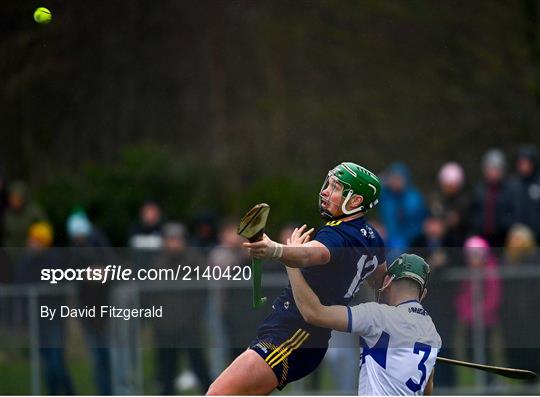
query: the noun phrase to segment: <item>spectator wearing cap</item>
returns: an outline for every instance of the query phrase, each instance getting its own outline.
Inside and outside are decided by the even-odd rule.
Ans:
[[[387,232],[387,245],[396,255],[410,246],[412,240],[421,233],[423,221],[426,215],[426,209],[423,197],[416,187],[412,183],[409,169],[404,163],[393,163],[389,168],[383,180],[384,181],[380,204],[380,215]]]
[[[53,243],[53,230],[51,225],[47,222],[36,222],[30,226],[27,232],[27,236],[26,249],[23,254],[22,258],[15,270],[15,281],[25,283],[34,283],[40,281],[40,272],[42,267],[46,267],[44,263],[56,264],[50,267],[57,267],[59,260],[55,257],[56,253],[50,249]]]
[[[75,395],[72,381],[65,362],[65,348],[66,338],[65,319],[58,315],[53,319],[39,318],[40,351],[43,364],[44,378],[50,395]],[[50,248],[53,242],[53,228],[46,222],[37,222],[30,226],[27,233],[27,249],[23,255],[15,273],[15,281],[19,283],[35,284],[40,282],[41,268],[57,268],[62,262],[56,252]],[[38,305],[58,308],[67,302],[64,296],[49,296],[41,295],[38,300]]]
[[[470,198],[465,189],[465,174],[461,165],[456,162],[446,162],[440,169],[438,175],[438,190],[431,195],[430,200],[430,209],[433,216],[441,218],[445,224],[445,245],[456,247],[461,247],[468,233],[468,216],[467,212],[470,205]]]
[[[108,248],[108,241],[104,234],[93,225],[83,209],[76,208],[66,220],[66,227],[71,246],[71,259],[74,267],[83,267],[102,268],[109,264],[115,264],[113,253]],[[112,395],[109,336],[109,320],[100,316],[95,317],[84,317],[80,319],[85,338],[93,360],[93,376],[98,394],[103,395]],[[79,283],[78,294],[78,302],[81,307],[100,307],[108,304],[109,283],[102,283],[90,280],[84,280]]]
[[[104,247],[109,246],[109,241],[102,231],[95,227],[90,220],[84,210],[80,208],[75,208],[66,221],[66,230],[72,246],[89,247]]]
[[[486,327],[490,327],[499,323],[498,309],[500,305],[502,293],[501,285],[501,281],[497,273],[498,263],[496,258],[492,252],[488,242],[480,236],[472,236],[465,241],[464,248],[464,254],[467,265],[470,269],[479,269],[483,271],[483,277],[484,283],[480,297],[480,312],[483,317],[483,322]],[[456,304],[458,311],[458,317],[461,323],[472,326],[474,319],[473,290],[473,281],[467,281],[462,282],[460,292],[456,300]]]
[[[206,359],[202,347],[205,340],[203,315],[205,310],[207,295],[207,290],[177,290],[177,283],[171,282],[171,288],[156,291],[146,297],[152,305],[163,307],[163,318],[153,320],[154,336],[154,342],[156,349],[156,372],[159,394],[168,395],[175,394],[175,379],[178,374],[178,366],[180,355],[186,354],[192,369],[198,380],[202,392],[206,391],[212,383]],[[187,241],[187,231],[183,224],[176,222],[168,222],[163,227],[163,247],[162,254],[155,259],[154,267],[174,268],[178,266],[194,268],[198,266],[202,268],[204,260],[198,251],[188,248]],[[161,281],[159,285],[166,285],[167,281]]]
[[[483,172],[483,180],[477,184],[474,191],[471,205],[470,216],[472,230],[486,239],[492,247],[502,247],[504,243],[507,232],[512,223],[513,215],[513,201],[512,194],[505,176],[505,172],[506,162],[504,154],[498,149],[491,149],[484,155],[482,164]]]
[[[31,200],[28,186],[23,182],[18,181],[8,185],[8,206],[4,214],[3,233],[4,243],[6,247],[24,247],[26,243],[29,227],[34,223],[47,220],[45,213],[38,205]]]
[[[459,290],[455,302],[457,313],[457,319],[454,343],[457,358],[461,360],[471,360],[474,346],[473,332],[476,322],[480,321],[481,331],[484,335],[486,343],[485,347],[486,361],[498,366],[504,366],[503,338],[501,329],[500,312],[503,297],[502,282],[498,273],[498,262],[492,251],[488,242],[480,236],[472,236],[465,241],[463,251],[466,263],[471,272],[471,278],[460,283]],[[478,275],[479,279],[474,278]],[[490,377],[490,381],[494,380]]]
[[[514,216],[512,222],[519,223],[529,226],[533,231],[537,240],[540,239],[540,174],[538,170],[538,152],[536,147],[531,145],[524,145],[518,151],[515,166],[515,175],[511,178],[509,183],[515,208]]]

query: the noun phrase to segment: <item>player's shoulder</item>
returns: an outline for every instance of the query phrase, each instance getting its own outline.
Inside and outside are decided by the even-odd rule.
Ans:
[[[368,317],[373,320],[383,319],[387,316],[392,315],[395,311],[395,307],[380,303],[376,302],[365,302],[351,307],[352,315],[359,317]]]
[[[442,346],[442,339],[436,328],[436,327],[431,318],[429,318],[429,322],[427,326],[424,330],[423,337],[425,338],[425,342],[429,344],[430,346],[435,347],[440,349]]]
[[[340,226],[342,223],[342,221],[338,221],[334,220],[335,221],[329,221],[325,224],[317,229],[314,239],[320,241],[324,243],[328,240],[335,243],[339,242],[342,243],[345,237],[345,235]]]
[[[379,233],[378,232],[370,223],[366,222],[363,222],[365,223],[361,226],[359,228],[360,233],[363,237],[371,242],[379,245],[383,245],[383,240]]]
[[[373,337],[380,334],[381,330],[387,330],[391,331],[395,328],[393,325],[400,322],[396,317],[395,307],[375,302],[366,302],[350,307],[349,310],[350,319],[349,317],[350,331],[358,333],[365,337]]]
[[[420,313],[421,305],[394,306],[375,302],[366,302],[349,308],[350,317],[349,321],[352,332],[356,332],[365,337],[372,337],[376,339],[382,331],[392,335],[398,344],[411,342],[413,337],[415,341],[420,341],[436,348],[440,349],[442,345],[442,340],[430,316],[425,313]]]
[[[329,245],[337,247],[344,246],[384,247],[384,242],[373,226],[367,223],[364,217],[360,217],[352,220],[333,220],[329,221],[324,225],[318,229],[314,239],[319,241],[328,246]]]
[[[328,230],[341,231],[349,234],[353,234],[357,236],[362,238],[371,240],[380,239],[380,235],[373,226],[368,223],[364,217],[360,217],[352,220],[342,221],[344,220],[332,220],[327,222],[318,230]]]
[[[327,221],[323,227],[322,225],[322,228],[326,227],[331,228],[339,226],[343,224],[343,221],[341,220],[329,220],[331,221]]]
[[[344,221],[340,220],[329,220],[325,224],[318,228],[315,235],[315,239],[319,239],[321,237],[325,239],[337,240],[343,242],[349,239],[350,235],[350,229],[348,232]]]
[[[435,342],[435,346],[440,349],[441,347],[442,349],[442,339],[440,335],[436,329],[435,330],[434,336]]]
[[[344,228],[345,222],[341,220],[332,220],[328,221],[317,230],[317,232],[323,232],[338,233],[344,230]]]
[[[418,335],[423,341],[434,347],[440,348],[442,345],[442,340],[437,330],[436,325],[426,309],[419,303],[410,305],[395,307],[399,309],[403,315],[404,322],[409,323],[410,327],[415,328]]]
[[[439,348],[443,347],[442,346],[442,339],[437,329],[435,324],[430,316],[428,316],[429,322],[429,327],[428,334],[430,335],[430,339],[434,342],[432,342],[432,346]]]

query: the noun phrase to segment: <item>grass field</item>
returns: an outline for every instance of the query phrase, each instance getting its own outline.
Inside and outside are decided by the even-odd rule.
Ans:
[[[31,394],[31,381],[30,352],[28,348],[16,348],[0,350],[0,395],[26,395]],[[73,381],[76,394],[83,395],[92,395],[98,393],[94,383],[92,371],[92,361],[80,328],[74,321],[69,326],[69,336],[66,351],[67,366]],[[487,390],[475,388],[475,371],[464,368],[458,368],[456,375],[458,387],[450,389],[438,389],[435,376],[435,394],[476,394],[489,392],[489,394],[538,394],[540,390],[540,384],[527,385],[519,381],[513,381],[499,377],[493,378],[497,381]],[[298,382],[293,383],[282,391],[273,393],[282,395],[307,394],[340,394],[336,390],[331,374],[327,366],[322,365],[317,372]],[[155,380],[155,358],[152,346],[152,338],[150,332],[143,332],[142,345],[147,347],[143,350],[143,394],[154,394],[158,393]],[[4,342],[4,346],[28,346],[26,337],[13,332],[8,334],[0,335]],[[182,394],[201,394],[205,392],[197,388],[183,391]],[[186,370],[189,366],[184,357],[179,368]],[[48,393],[42,378],[41,383],[41,394]],[[320,385],[317,391],[312,391],[316,384]],[[314,379],[318,375],[318,382]]]

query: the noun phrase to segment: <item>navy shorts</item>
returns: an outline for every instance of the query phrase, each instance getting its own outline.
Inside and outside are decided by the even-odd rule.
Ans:
[[[327,350],[327,342],[323,343],[314,344],[315,333],[319,330],[314,329],[305,323],[295,324],[291,324],[275,323],[279,319],[279,315],[275,313],[268,317],[259,329],[257,338],[250,344],[249,348],[259,354],[271,368],[277,377],[278,383],[278,389],[282,390],[288,383],[302,378],[314,371],[322,361]],[[273,327],[267,327],[269,323],[274,323]],[[319,347],[324,344],[326,347]]]

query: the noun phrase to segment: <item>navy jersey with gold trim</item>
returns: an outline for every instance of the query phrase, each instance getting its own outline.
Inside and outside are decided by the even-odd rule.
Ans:
[[[324,305],[347,305],[358,290],[361,284],[377,267],[385,262],[384,244],[382,239],[374,228],[367,223],[363,217],[348,221],[333,221],[329,222],[318,230],[313,239],[318,241],[329,249],[331,256],[330,261],[324,265],[307,267],[301,270],[305,279]],[[303,319],[294,302],[290,284],[273,303],[274,313],[286,322],[303,323]],[[320,337],[328,339],[331,331],[318,328]],[[312,329],[317,327],[307,326]]]

